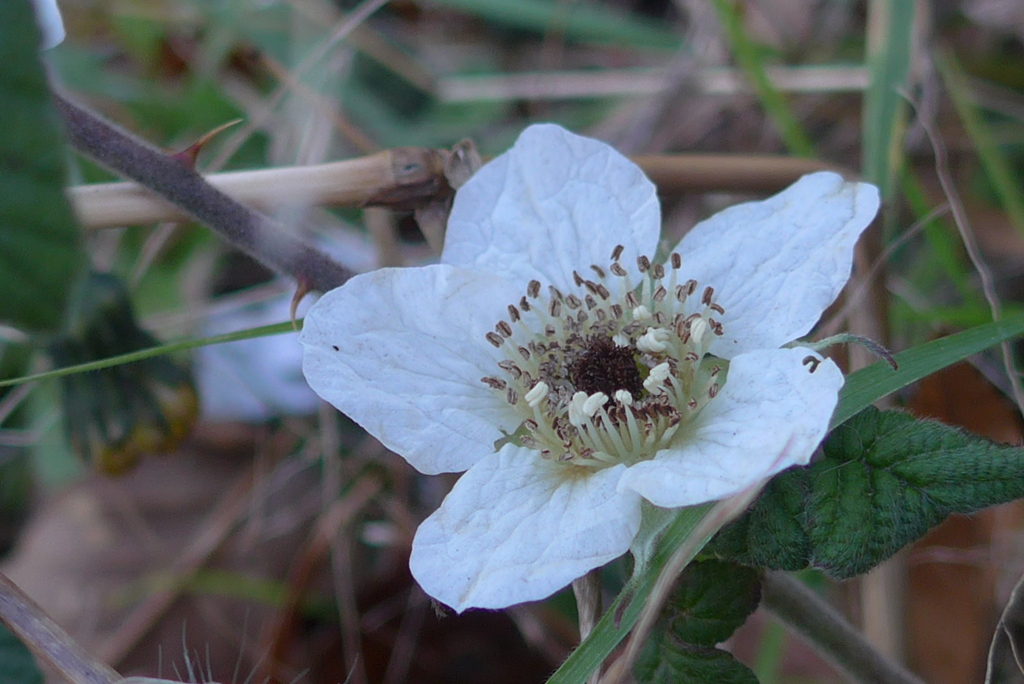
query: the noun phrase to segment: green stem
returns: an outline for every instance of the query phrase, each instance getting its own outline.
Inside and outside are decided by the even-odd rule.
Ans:
[[[762,593],[763,606],[800,636],[827,660],[852,680],[866,684],[925,684],[923,680],[896,663],[889,660],[879,652],[837,611],[801,582],[786,573],[772,571],[765,574]]]

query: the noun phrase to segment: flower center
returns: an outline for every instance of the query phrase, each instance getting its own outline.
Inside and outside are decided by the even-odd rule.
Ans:
[[[671,445],[679,432],[720,390],[725,362],[706,355],[714,336],[723,334],[722,324],[713,317],[725,312],[713,299],[715,290],[707,286],[696,303],[697,281],[676,282],[682,258],[672,253],[668,269],[641,256],[636,260],[642,278],[635,283],[619,262],[624,248],[618,245],[611,255],[610,274],[597,265],[591,266],[596,278],[589,280],[574,272],[575,292],[566,294],[551,286],[542,294],[540,281],[531,281],[519,302],[508,306],[508,320],[499,321],[485,339],[506,354],[498,364],[503,373],[481,379],[514,407],[524,420],[510,439],[523,446],[538,449],[545,458],[574,465],[595,468],[647,459]]]

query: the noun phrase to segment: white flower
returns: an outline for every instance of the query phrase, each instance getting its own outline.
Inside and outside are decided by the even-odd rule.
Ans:
[[[724,498],[794,464],[805,464],[824,435],[844,378],[836,366],[808,349],[779,347],[808,333],[849,277],[854,243],[878,210],[878,191],[870,185],[845,182],[832,172],[809,175],[772,199],[731,207],[693,228],[663,263],[653,262],[661,226],[655,188],[637,167],[605,144],[570,133],[552,124],[526,129],[511,150],[482,168],[455,197],[441,264],[418,268],[386,269],[355,277],[311,307],[300,339],[305,346],[304,373],[313,389],[425,474],[467,471],[415,535],[411,571],[428,594],[460,611],[470,607],[499,608],[548,596],[575,579],[626,552],[639,528],[642,498],[660,507],[681,507]]]

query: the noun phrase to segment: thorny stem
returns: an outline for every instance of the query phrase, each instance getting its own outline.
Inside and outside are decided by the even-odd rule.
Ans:
[[[0,620],[24,643],[31,649],[36,657],[56,669],[69,684],[114,684],[122,681],[121,676],[108,666],[98,661],[88,654],[33,601],[4,575],[0,574]]]
[[[797,579],[783,572],[771,571],[765,574],[762,592],[763,606],[798,634],[832,664],[854,681],[869,684],[925,684],[923,680],[881,654],[838,612]]]
[[[277,272],[293,277],[310,290],[327,291],[341,285],[354,274],[320,251],[289,235],[285,228],[263,215],[239,203],[208,184],[198,173],[173,157],[141,141],[59,95],[54,93],[55,106],[63,118],[70,141],[75,148],[116,172],[141,184],[157,193],[215,231],[229,242]]]

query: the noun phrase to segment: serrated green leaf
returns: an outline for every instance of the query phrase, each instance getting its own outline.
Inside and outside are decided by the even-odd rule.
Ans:
[[[65,176],[64,150],[56,114],[52,107],[44,69],[39,57],[40,35],[29,0],[11,0],[0,4],[0,90],[0,98],[4,111],[4,125],[0,127],[0,293],[0,320],[27,329],[50,331],[58,326],[70,287],[85,259],[81,239],[68,201],[63,192]]]
[[[667,626],[679,640],[691,645],[711,647],[728,639],[756,608],[760,602],[762,572],[754,568],[718,560],[704,560],[689,564],[683,573],[673,594],[666,606],[665,619]]]
[[[785,545],[807,539],[810,548],[801,565],[811,565],[836,578],[847,578],[868,571],[953,513],[967,514],[1024,496],[1024,449],[1001,445],[933,421],[923,421],[897,411],[882,412],[869,407],[834,431],[824,445],[824,457],[808,467],[790,470],[780,475],[749,512],[722,532],[723,540],[709,548],[720,557],[772,569],[795,569],[799,560]],[[783,535],[776,540],[758,519],[774,508],[774,516],[790,516],[790,524],[775,527]],[[807,487],[805,500],[797,508],[781,494]],[[796,524],[803,530],[803,536],[793,531]]]
[[[757,679],[753,672],[725,651],[710,647],[698,647],[686,644],[669,632],[664,631],[653,635],[639,654],[634,670],[634,678],[642,684],[757,684]]]
[[[834,577],[848,577],[863,573],[923,534],[952,513],[968,513],[1024,496],[1024,452],[1020,448],[998,445],[955,428],[932,421],[920,421],[905,413],[870,409],[836,430],[824,446],[825,458],[811,467],[812,484],[805,525],[813,546],[812,563]]]
[[[7,684],[43,684],[43,677],[29,649],[0,623],[0,682]]]
[[[708,553],[733,560],[753,567],[795,571],[806,567],[811,554],[811,542],[799,519],[810,490],[809,468],[797,468],[773,479],[748,511],[736,521],[721,531],[708,546]]]

